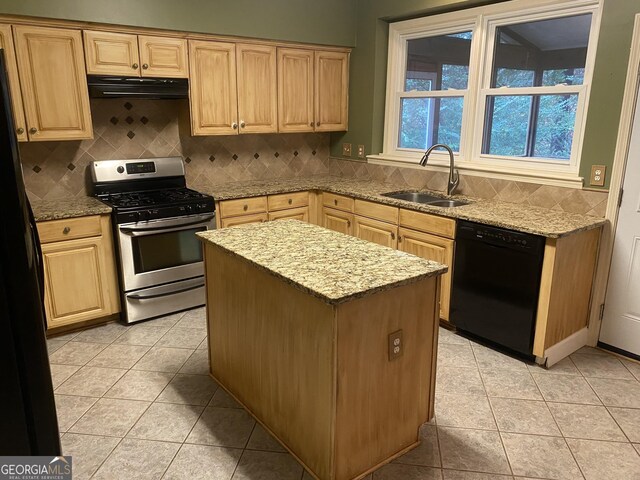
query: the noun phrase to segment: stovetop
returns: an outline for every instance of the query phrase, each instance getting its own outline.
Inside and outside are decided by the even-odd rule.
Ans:
[[[114,193],[98,195],[99,199],[113,208],[113,213],[117,224],[161,219],[182,216],[211,213],[215,211],[214,197],[183,187],[158,190],[150,190]]]

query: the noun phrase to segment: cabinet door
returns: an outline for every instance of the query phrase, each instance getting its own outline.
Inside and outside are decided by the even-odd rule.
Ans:
[[[309,207],[301,207],[299,208],[287,209],[274,212],[270,212],[268,216],[270,221],[277,220],[293,219],[298,220],[309,223]]]
[[[447,265],[449,268],[448,272],[441,277],[441,292],[440,317],[444,320],[449,320],[449,312],[454,251],[454,241],[452,240],[400,227],[398,241],[398,248],[402,251]]]
[[[267,213],[259,213],[261,214],[250,215],[246,215],[234,217],[224,218],[221,220],[221,224],[222,228],[224,228],[254,223],[259,223],[266,222],[268,219]]]
[[[42,244],[45,285],[45,305],[48,327],[54,327],[107,316],[115,312],[111,299],[111,290],[110,283],[115,285],[115,273],[109,274],[109,261],[104,254],[105,249],[103,236],[84,239]]]
[[[78,30],[24,26],[14,26],[14,35],[22,93],[30,141],[89,139],[93,136],[91,116],[83,54],[82,35]]]
[[[277,86],[276,63],[276,47],[246,44],[236,44],[237,60],[238,104],[238,113],[240,133],[277,133]]]
[[[348,122],[348,102],[349,54],[345,52],[331,52],[317,51],[315,55],[315,131],[342,131],[347,130]]]
[[[322,226],[325,228],[349,235],[353,235],[353,223],[354,217],[352,213],[345,212],[338,210],[324,207],[323,210]]]
[[[187,49],[187,40],[183,39],[163,37],[145,36],[140,35],[138,39],[140,54],[140,59],[141,75],[145,77],[189,78],[189,71]]]
[[[19,141],[28,141],[26,123],[22,100],[22,96],[17,68],[16,55],[10,25],[0,25],[0,48],[4,49],[5,53],[5,61],[8,78],[10,94],[16,133],[17,137]]]
[[[278,60],[278,126],[279,132],[309,132],[314,131],[313,95],[314,81],[313,83],[314,52],[310,50],[283,48],[278,48],[277,52]]]
[[[397,235],[398,227],[395,225],[368,218],[357,216],[355,216],[355,236],[362,239],[395,249],[397,245]]]
[[[110,32],[88,31],[84,31],[85,52],[87,69],[87,73],[101,75],[113,75],[140,76],[138,45],[137,35]]]
[[[237,133],[237,102],[235,44],[220,42],[189,40],[190,82],[190,100],[192,131],[192,135],[228,135]]]

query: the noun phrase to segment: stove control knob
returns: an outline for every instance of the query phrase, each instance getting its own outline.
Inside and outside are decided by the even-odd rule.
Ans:
[[[140,218],[140,213],[138,212],[131,212],[131,219],[134,221],[138,221],[142,218]]]
[[[194,211],[194,209],[192,205],[186,205],[185,207],[185,211],[188,213],[190,213]]]
[[[151,217],[151,211],[149,210],[145,211],[141,211],[139,212],[139,216],[140,220],[149,220]]]
[[[118,166],[116,170],[117,170],[117,172],[121,174],[124,173],[124,169],[125,170],[123,166]]]

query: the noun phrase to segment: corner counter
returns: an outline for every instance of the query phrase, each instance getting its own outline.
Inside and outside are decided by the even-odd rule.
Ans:
[[[444,265],[295,220],[285,220],[198,233],[204,245],[207,289],[209,354],[212,376],[296,457],[318,480],[343,480],[360,478],[419,444],[419,426],[433,417],[439,302],[440,276],[448,269]]]

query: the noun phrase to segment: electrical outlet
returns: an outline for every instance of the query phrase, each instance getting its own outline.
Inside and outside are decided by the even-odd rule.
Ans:
[[[343,143],[342,151],[342,155],[345,156],[351,157],[351,150],[352,144],[350,143]]]
[[[605,182],[605,178],[606,166],[602,165],[592,165],[591,169],[590,184],[592,186],[604,186]]]
[[[403,352],[403,334],[402,330],[399,330],[388,335],[388,347],[389,361],[394,360],[402,356]]]
[[[364,158],[365,156],[365,149],[364,145],[358,145],[357,148],[357,157],[360,158]]]

